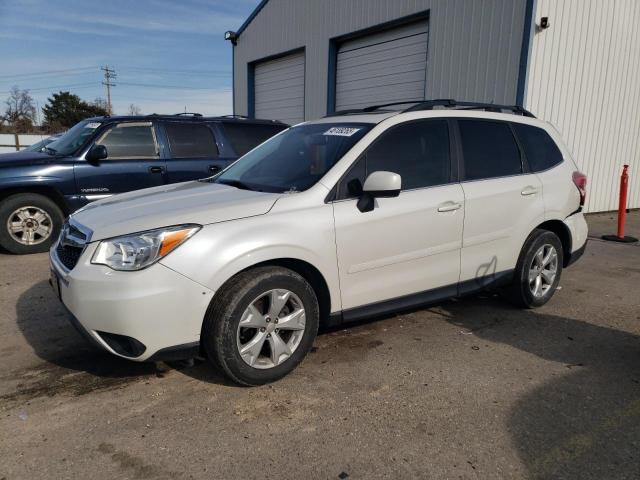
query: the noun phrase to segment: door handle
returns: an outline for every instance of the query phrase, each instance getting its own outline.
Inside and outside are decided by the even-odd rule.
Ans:
[[[211,165],[208,167],[208,171],[213,174],[218,173],[220,170],[221,172],[221,167],[220,167],[216,165]]]
[[[527,186],[521,191],[521,195],[525,196],[532,195],[536,194],[538,191],[538,189],[532,186]]]
[[[152,166],[148,168],[149,173],[162,173],[164,170],[164,168],[159,166]]]
[[[461,208],[463,204],[451,201],[441,203],[437,210],[439,212],[448,212],[457,210]]]

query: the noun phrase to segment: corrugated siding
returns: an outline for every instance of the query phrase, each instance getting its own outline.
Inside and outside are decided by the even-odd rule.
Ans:
[[[428,28],[428,21],[422,21],[417,23],[395,28],[343,43],[338,50],[337,59],[336,90],[336,110],[360,108],[370,105],[425,98]]]
[[[581,169],[589,177],[587,211],[604,211],[618,209],[619,177],[624,163],[629,163],[631,172],[629,208],[640,208],[640,27],[640,0],[538,0],[534,18],[537,24],[542,16],[549,16],[550,28],[534,33],[527,80],[526,105],[533,113],[555,125],[562,135]]]
[[[236,114],[247,114],[247,63],[272,55],[306,46],[305,119],[311,119],[326,115],[329,48],[330,39],[420,12],[429,11],[429,38],[426,80],[426,95],[430,98],[452,97],[465,100],[494,101],[498,103],[515,103],[525,6],[526,0],[270,0],[241,35],[234,50],[234,94]]]
[[[304,119],[304,103],[305,59],[303,52],[256,64],[254,72],[255,96],[255,118],[279,120],[289,124],[301,123]]]

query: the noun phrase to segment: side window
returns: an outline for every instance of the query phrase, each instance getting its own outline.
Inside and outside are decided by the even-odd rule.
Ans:
[[[450,182],[451,172],[448,124],[444,120],[419,120],[392,127],[381,135],[354,164],[339,184],[337,198],[341,199],[358,197],[362,191],[363,184],[367,176],[375,171],[383,170],[398,173],[401,177],[403,190],[446,184]]]
[[[118,124],[110,129],[100,137],[96,144],[104,145],[107,149],[108,156],[107,159],[129,159],[156,158],[158,155],[152,123],[148,122],[124,123]]]
[[[245,124],[238,122],[224,122],[224,131],[230,142],[232,147],[238,156],[243,155],[265,141],[288,127],[284,125],[276,124],[272,125],[266,124]]]
[[[560,150],[556,144],[546,131],[540,128],[518,123],[513,123],[512,125],[521,144],[528,163],[532,172],[539,172],[550,168],[561,163],[563,159]]]
[[[212,132],[206,125],[198,123],[184,123],[173,122],[164,124],[172,157],[177,158],[214,158],[218,157],[218,149]]]
[[[364,181],[366,177],[366,160],[365,156],[362,156],[358,159],[357,159],[340,182],[338,187],[337,198],[338,199],[358,198],[362,193],[362,189]]]
[[[518,146],[508,123],[480,120],[458,120],[464,158],[464,180],[474,180],[514,175],[522,173],[522,163]]]

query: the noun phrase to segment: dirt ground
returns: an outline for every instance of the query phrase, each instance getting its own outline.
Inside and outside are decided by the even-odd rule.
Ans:
[[[70,324],[48,285],[47,254],[18,257],[0,254],[0,479],[10,479],[281,478],[467,478],[640,479],[640,245],[609,244],[598,239],[601,234],[615,232],[614,214],[590,215],[590,243],[583,259],[563,273],[561,288],[547,306],[534,311],[519,311],[494,295],[477,295],[319,335],[312,353],[293,374],[273,385],[249,389],[231,385],[204,362],[193,365],[138,364],[121,360],[87,346]],[[628,234],[640,236],[640,211],[629,215]]]

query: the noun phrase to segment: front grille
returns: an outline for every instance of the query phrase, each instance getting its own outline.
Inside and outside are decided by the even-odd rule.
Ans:
[[[60,241],[56,248],[56,254],[59,260],[68,270],[72,270],[76,265],[83,251],[83,248],[69,245],[63,245]]]
[[[72,224],[68,224],[68,230],[65,232],[67,236],[72,237],[76,237],[74,238],[78,241],[85,242],[87,241],[87,235],[75,226]]]

